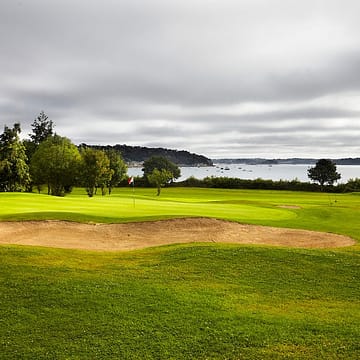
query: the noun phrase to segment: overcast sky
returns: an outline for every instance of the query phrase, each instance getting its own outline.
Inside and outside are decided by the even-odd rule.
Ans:
[[[42,109],[55,122],[57,134],[68,137],[77,144],[122,144],[183,149],[213,158],[238,157],[334,157],[360,157],[360,0],[89,0],[0,0],[0,126],[21,122],[24,137],[31,131],[30,125]]]

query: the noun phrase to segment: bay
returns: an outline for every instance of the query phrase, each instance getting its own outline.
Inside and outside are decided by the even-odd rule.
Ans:
[[[276,181],[281,180],[292,180],[297,179],[302,182],[308,182],[310,181],[307,175],[307,170],[315,165],[303,165],[305,164],[297,165],[287,164],[265,165],[230,164],[223,164],[219,163],[211,167],[181,167],[181,177],[176,181],[182,181],[192,176],[198,179],[202,179],[206,177],[229,177],[253,180],[259,178]],[[338,165],[337,170],[341,175],[340,183],[346,183],[349,179],[360,178],[360,165]],[[130,167],[128,170],[128,176],[142,176],[143,174],[141,167]]]

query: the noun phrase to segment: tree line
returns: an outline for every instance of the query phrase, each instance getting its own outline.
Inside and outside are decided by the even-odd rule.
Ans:
[[[53,121],[42,111],[31,125],[32,129],[29,139],[20,140],[21,127],[18,122],[11,128],[5,125],[4,131],[0,136],[0,191],[25,191],[32,192],[34,187],[40,192],[43,186],[47,186],[48,195],[63,196],[71,191],[74,185],[83,186],[90,197],[94,195],[99,188],[104,196],[107,191],[110,195],[113,188],[119,184],[127,175],[127,166],[119,153],[114,150],[103,151],[74,145],[70,140],[55,133]]]
[[[127,181],[127,166],[120,152],[114,147],[96,147],[83,144],[76,146],[70,139],[55,134],[53,121],[42,111],[31,125],[32,131],[29,135],[29,139],[20,140],[21,127],[19,123],[15,123],[12,128],[5,125],[4,131],[0,136],[0,192],[26,191],[31,192],[35,189],[40,193],[45,185],[49,195],[62,196],[70,192],[74,186],[83,186],[90,198],[100,190],[102,195],[111,194],[113,188]],[[157,195],[159,195],[162,187],[180,177],[180,168],[164,156],[152,156],[144,161],[143,166],[144,175],[142,181],[147,186],[153,186],[157,188]]]
[[[183,181],[174,183],[170,186],[189,187],[214,188],[229,189],[240,189],[273,190],[301,191],[310,192],[323,192],[325,191],[331,193],[358,192],[360,191],[360,179],[352,179],[343,185],[343,183],[335,185],[328,185],[321,187],[319,183],[303,182],[296,179],[292,180],[278,180],[278,181],[259,178],[254,180],[246,179],[223,177],[207,177],[203,179],[199,179],[191,177]]]

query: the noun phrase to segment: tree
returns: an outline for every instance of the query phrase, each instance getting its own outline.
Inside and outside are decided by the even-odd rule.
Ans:
[[[112,149],[106,152],[110,162],[110,168],[112,171],[112,175],[110,179],[107,184],[109,195],[111,194],[112,190],[112,188],[116,186],[123,180],[127,177],[127,167],[123,159],[119,153],[115,150]]]
[[[29,168],[27,164],[27,159],[24,146],[19,137],[21,130],[19,123],[15,123],[12,129],[5,125],[3,134],[0,135],[0,191],[21,191],[25,190],[30,181]]]
[[[143,167],[142,171],[144,172],[144,176],[148,179],[148,175],[152,174],[155,169],[159,170],[159,171],[163,170],[167,170],[171,175],[170,182],[180,177],[181,173],[180,172],[180,168],[175,164],[166,158],[161,156],[153,156],[143,162]]]
[[[354,179],[349,179],[345,186],[345,190],[349,192],[360,192],[360,178],[356,178]]]
[[[156,167],[152,172],[152,173],[147,175],[147,178],[150,184],[156,186],[157,188],[157,196],[159,196],[161,191],[161,187],[165,186],[168,182],[172,180],[173,176],[173,174],[169,171],[165,169],[159,170]]]
[[[336,170],[336,164],[330,160],[326,159],[321,159],[316,163],[315,167],[308,169],[308,177],[312,180],[319,183],[322,188],[325,184],[332,185],[333,185],[333,183],[341,178],[341,176]]]
[[[31,125],[32,127],[32,134],[29,134],[31,140],[34,144],[38,145],[43,141],[47,139],[48,137],[53,135],[53,129],[54,125],[52,120],[49,120],[47,115],[42,110],[39,115],[34,121]]]
[[[110,161],[105,152],[101,150],[97,150],[89,148],[83,148],[81,152],[82,160],[81,173],[81,177],[82,183],[85,187],[87,193],[90,198],[96,193],[96,189],[100,187],[102,191],[102,195],[105,195],[105,187],[110,181],[112,177],[113,171],[110,167]]]
[[[64,196],[66,193],[71,191],[72,186],[74,186],[77,180],[78,170],[80,162],[80,155],[76,146],[67,138],[56,135],[49,137],[40,143],[31,160],[31,164],[30,168],[32,177],[35,185],[47,184],[48,188],[48,194],[56,196]]]
[[[49,120],[47,115],[42,110],[39,115],[33,122],[31,125],[32,127],[32,133],[29,134],[30,139],[25,139],[23,142],[26,150],[26,154],[28,159],[28,164],[30,165],[31,160],[38,147],[41,142],[45,141],[48,137],[53,136],[54,132],[53,131],[54,125],[52,120]],[[32,192],[33,183],[31,182],[29,183],[27,191]]]

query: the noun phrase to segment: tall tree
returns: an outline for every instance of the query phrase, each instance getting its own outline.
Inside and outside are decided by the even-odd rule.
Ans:
[[[39,115],[34,121],[31,125],[32,127],[32,132],[33,133],[29,134],[30,138],[34,144],[38,145],[43,141],[47,139],[48,137],[53,135],[54,133],[53,129],[54,127],[53,121],[49,119],[47,115],[42,110]]]
[[[76,146],[67,138],[56,135],[54,135],[41,142],[33,156],[31,162],[31,173],[33,180],[36,185],[47,184],[48,188],[48,194],[58,196],[64,196],[66,192],[70,192],[72,187],[76,183],[80,161],[80,155]]]
[[[54,129],[54,124],[52,120],[49,120],[48,116],[42,110],[36,119],[35,119],[31,125],[32,127],[32,133],[29,134],[30,139],[25,139],[24,142],[25,147],[29,165],[34,154],[39,146],[40,143],[46,140],[46,139],[54,134],[53,127]],[[28,187],[28,191],[32,192],[33,183],[31,182]]]
[[[105,152],[101,150],[97,150],[89,148],[83,148],[81,152],[82,159],[81,174],[81,181],[84,186],[89,197],[91,197],[96,193],[96,189],[100,187],[104,196],[105,194],[105,188],[108,183],[111,179],[113,171],[110,167],[110,161]]]
[[[332,185],[333,185],[333,183],[341,178],[341,175],[337,172],[336,165],[335,163],[330,160],[326,159],[321,159],[316,163],[315,167],[308,169],[308,177],[312,180],[319,183],[322,188],[325,184]]]
[[[119,183],[127,177],[127,167],[125,162],[120,154],[116,150],[112,149],[106,152],[110,162],[110,168],[112,171],[112,175],[110,179],[107,184],[109,195],[111,194],[113,187],[117,186]]]
[[[143,167],[142,171],[144,172],[144,175],[147,179],[148,175],[152,174],[155,169],[160,170],[158,171],[164,170],[168,171],[171,175],[171,179],[168,181],[172,181],[180,177],[181,174],[180,169],[178,166],[166,158],[161,156],[153,156],[143,162]]]
[[[21,132],[21,128],[19,123],[15,123],[12,129],[5,125],[3,134],[0,135],[0,191],[21,191],[25,190],[30,181],[29,168],[27,164],[27,159],[24,146],[20,139],[19,135]]]

